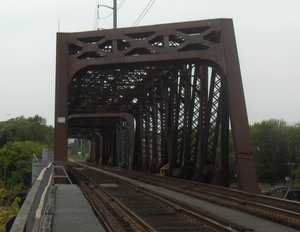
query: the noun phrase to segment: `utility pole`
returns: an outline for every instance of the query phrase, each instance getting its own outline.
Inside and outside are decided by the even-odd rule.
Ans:
[[[113,10],[113,29],[116,29],[117,27],[117,0],[113,0],[113,7],[107,5],[99,4],[97,2],[97,15],[96,22],[95,26],[96,24],[96,29],[100,29],[98,27],[98,20],[100,20],[99,6],[100,7],[105,7]]]
[[[114,0],[113,9],[113,13],[114,17],[113,22],[113,28],[116,29],[117,27],[117,0]]]

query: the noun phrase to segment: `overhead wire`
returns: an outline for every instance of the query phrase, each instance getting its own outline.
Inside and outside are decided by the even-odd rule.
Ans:
[[[100,0],[96,0],[95,12],[94,19],[93,28],[96,29],[97,29],[97,17],[98,13],[97,15],[98,9],[98,1]]]
[[[133,24],[132,27],[136,26],[138,21],[144,13],[152,1],[153,0],[150,0],[147,5],[137,19]]]
[[[127,0],[122,0],[117,7],[118,11],[120,9]],[[113,15],[113,12],[112,12],[106,16],[102,17],[97,17],[100,19],[105,19]]]
[[[145,7],[143,11],[138,18],[134,23],[132,26],[133,27],[137,26],[145,16],[151,8],[156,0],[150,0],[146,7]]]
[[[94,29],[99,29],[98,26],[100,22],[101,19],[105,19],[108,18],[113,15],[113,12],[112,12],[106,16],[104,17],[100,17],[99,8],[100,4],[99,3],[100,0],[96,0],[95,14],[94,21]],[[117,10],[119,10],[124,4],[127,0],[122,0],[117,7]]]
[[[122,0],[122,2],[118,5],[118,9],[120,9],[126,1],[127,0]]]

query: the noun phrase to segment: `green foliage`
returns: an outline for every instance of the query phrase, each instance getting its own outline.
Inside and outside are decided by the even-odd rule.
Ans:
[[[85,157],[84,154],[87,154],[85,153],[89,154],[89,149],[87,148],[86,147],[80,155],[80,151],[81,149],[72,148],[68,153],[68,156],[75,156],[83,160],[88,161],[90,160],[90,156]]]
[[[12,185],[19,184],[30,185],[29,173],[31,173],[31,168],[32,154],[34,153],[36,154],[41,153],[42,149],[46,145],[35,142],[29,141],[23,142],[9,142],[5,145],[3,147],[0,151],[0,178],[3,183],[3,185],[7,184]]]
[[[9,180],[8,181],[8,185],[13,186],[20,185],[24,186],[23,185],[29,186],[31,182],[32,166],[32,160],[30,159],[26,160],[20,160],[16,162],[16,170],[11,173],[11,176]]]
[[[300,163],[298,169],[294,171],[295,175],[295,180],[298,182],[300,182]]]
[[[7,142],[26,141],[31,141],[43,143],[48,145],[48,147],[53,147],[54,143],[54,127],[45,125],[47,120],[37,115],[27,119],[23,116],[17,117],[4,122],[0,122],[0,148],[4,146]]]
[[[33,117],[26,118],[23,116],[17,117],[4,122],[0,122],[0,187],[19,185],[30,185],[31,179],[31,165],[33,152],[38,155],[41,154],[43,147],[47,147],[51,150],[54,146],[54,127],[46,125],[46,119],[36,115]]]
[[[285,178],[285,176],[289,176],[290,166],[287,165],[288,162],[292,162],[298,165],[300,161],[300,128],[298,124],[294,125],[289,125],[283,120],[270,119],[270,120],[263,121],[260,123],[256,123],[250,127],[253,151],[254,151],[255,161],[258,178],[260,180],[281,180]]]
[[[3,188],[1,188],[0,191],[0,206],[4,206],[5,201],[4,198],[6,195],[6,190]]]
[[[91,162],[91,160],[90,156],[88,156],[84,158],[86,160],[84,161]]]
[[[11,205],[8,205],[9,201],[5,201],[4,199],[7,195],[7,192],[3,187],[0,191],[0,232],[5,232],[6,230],[6,224],[12,217],[16,216],[19,210],[19,206],[18,204],[21,200],[19,197],[15,198]]]
[[[90,159],[90,157],[89,156],[85,157],[85,154],[89,154],[89,145],[90,141],[87,139],[74,139],[74,142],[70,143],[69,146],[68,156],[75,156],[81,158],[83,160],[89,161]],[[82,151],[80,150],[83,149]]]
[[[68,153],[69,156],[78,156],[78,154],[80,151],[80,149],[72,148]]]

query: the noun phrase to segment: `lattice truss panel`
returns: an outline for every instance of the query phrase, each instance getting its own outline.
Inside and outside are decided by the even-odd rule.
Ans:
[[[212,67],[202,64],[198,59],[196,64],[184,59],[173,61],[168,60],[159,63],[155,61],[157,57],[162,55],[166,52],[185,56],[189,52],[205,51],[215,47],[221,42],[220,29],[213,30],[214,26],[203,25],[198,27],[169,29],[165,32],[152,30],[135,33],[125,33],[120,39],[107,36],[97,36],[77,38],[73,43],[69,43],[68,50],[69,58],[75,63],[85,60],[91,63],[99,63],[79,70],[73,77],[69,84],[68,105],[68,115],[129,112],[135,117],[136,129],[133,165],[135,169],[151,172],[156,172],[166,164],[171,163],[170,174],[187,178],[191,178],[200,166],[209,165],[214,167],[218,136],[219,122],[218,118],[221,83],[221,78]],[[125,143],[126,130],[120,130],[121,125],[118,123],[109,130],[98,130],[106,137],[103,149],[104,152],[102,162],[115,165],[127,163],[129,151],[129,146]],[[101,63],[109,59],[116,60],[121,58],[143,61],[135,63],[125,64],[123,63],[106,65]],[[145,59],[154,61],[145,63]]]
[[[258,191],[254,181],[256,177],[245,105],[233,28],[231,19],[216,19],[142,27],[74,33],[58,33],[56,101],[56,118],[61,120],[55,123],[56,132],[55,139],[57,145],[55,149],[56,159],[65,162],[67,146],[63,141],[69,136],[77,136],[90,137],[93,142],[93,159],[103,164],[128,167],[132,169],[155,173],[168,164],[167,175],[203,181],[210,183],[213,179],[219,168],[220,185],[228,186],[228,161],[229,115],[230,115],[237,166],[241,189],[247,189],[252,192]],[[222,165],[220,169],[215,163],[218,155],[222,156]],[[68,118],[67,123],[61,123],[63,118]],[[246,173],[246,168],[251,174]]]
[[[117,65],[113,68],[95,67],[84,69],[75,75],[69,86],[69,115],[90,113],[94,114],[103,113],[129,112],[136,118],[136,130],[135,149],[140,152],[135,154],[134,166],[138,169],[150,172],[156,172],[163,166],[172,161],[174,169],[178,168],[182,171],[178,175],[191,177],[199,166],[200,157],[205,150],[205,164],[214,165],[217,145],[219,124],[218,118],[221,84],[221,77],[213,68],[200,64],[187,63],[183,61],[179,64],[171,65],[168,61],[165,65],[156,63],[151,65],[131,64],[132,68],[122,65]],[[115,146],[114,153],[108,152],[103,160],[110,161],[115,159],[114,165],[127,162],[128,156],[128,140],[124,139],[128,130],[120,130],[122,124],[110,125],[109,131],[115,131],[108,147],[111,151]],[[166,150],[166,143],[172,144],[172,150]],[[106,122],[100,128],[106,127],[110,124]],[[167,132],[167,128],[172,129],[171,134]],[[114,145],[114,139],[119,142]],[[185,171],[189,167],[189,174]],[[208,90],[210,84],[210,92]]]
[[[128,122],[122,118],[114,118],[77,118],[69,120],[69,138],[81,138],[90,139],[97,138],[95,142],[96,147],[91,149],[100,150],[100,138],[94,135],[98,134],[102,136],[103,140],[103,151],[106,155],[102,157],[101,162],[107,164],[128,168],[129,152],[129,131]],[[101,157],[94,157],[95,161],[99,162]]]
[[[162,54],[168,50],[168,52],[177,53],[181,53],[183,54],[190,51],[204,51],[208,50],[221,42],[220,32],[220,28],[215,24],[211,26],[204,25],[190,28],[173,28],[175,29],[168,28],[164,31],[159,30],[155,31],[156,27],[149,27],[149,31],[131,32],[133,33],[116,34],[115,37],[119,36],[121,38],[110,38],[113,36],[98,36],[77,38],[74,42],[69,44],[68,52],[72,59],[83,60],[101,60],[105,61],[106,58],[115,58],[116,52],[119,60],[122,57],[129,60],[133,57],[141,56],[145,56],[147,60],[152,56],[154,61],[157,56]]]

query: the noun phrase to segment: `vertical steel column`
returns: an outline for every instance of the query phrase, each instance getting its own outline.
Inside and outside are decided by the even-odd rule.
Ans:
[[[97,132],[96,134],[95,145],[95,150],[96,150],[94,159],[92,161],[96,163],[100,163],[100,149],[101,145],[100,136]]]
[[[99,135],[100,142],[99,153],[99,164],[102,164],[103,154],[103,137],[100,133]]]
[[[68,38],[68,35],[63,33],[57,33],[57,39],[56,62],[56,81],[55,104],[55,129],[54,156],[55,164],[64,166],[66,169],[67,163],[67,152],[68,146],[67,142],[68,138],[68,83],[67,79],[68,71],[68,63],[67,65],[68,57],[68,46],[67,42]]]
[[[109,135],[109,158],[110,156],[112,163],[111,161],[111,166],[116,166],[116,142],[117,144],[116,137],[116,127],[115,125],[111,126],[114,128],[109,128],[108,137]]]
[[[169,105],[165,108],[167,109],[166,122],[166,136],[167,150],[169,166],[169,176],[172,176],[173,172],[174,162],[174,153],[173,142],[175,135],[173,134],[174,128],[174,122],[173,124],[175,103],[174,100],[176,95],[172,87],[171,87],[168,94],[169,94]]]
[[[96,135],[92,136],[91,140],[90,138],[91,144],[90,159],[91,161],[95,161],[96,153]]]
[[[201,130],[202,132],[201,123],[201,113],[202,109],[201,98],[201,89],[200,72],[200,68],[199,64],[195,64],[194,76],[193,87],[193,97],[192,95],[193,103],[193,112],[194,114],[198,107],[198,116],[194,118],[192,118],[192,122],[197,126],[193,125],[193,130],[197,130],[194,134],[194,140],[195,138],[194,147],[194,155],[193,164],[194,172],[192,178],[191,176],[191,180],[196,173],[199,165],[199,163],[198,165],[200,159],[199,154],[199,150],[201,146]]]
[[[153,127],[152,132],[153,147],[152,150],[151,169],[151,173],[155,173],[158,167],[158,149],[157,132],[157,114],[158,112],[156,104],[156,100],[153,100],[152,103],[152,123]]]
[[[146,172],[150,172],[150,114],[147,109],[145,112],[145,170]]]
[[[251,141],[246,109],[243,89],[236,45],[232,20],[221,20],[222,34],[222,39],[225,55],[227,78],[226,76],[227,85],[228,103],[232,134],[235,153],[237,170],[239,187],[242,191],[254,193],[258,193],[257,178]]]
[[[227,88],[226,83],[224,79],[222,79],[221,101],[220,103],[221,105],[221,131],[220,129],[221,136],[220,140],[221,139],[220,143],[221,147],[220,162],[220,181],[219,185],[225,187],[229,187],[229,116],[227,100],[226,92]]]
[[[133,170],[137,170],[141,171],[142,170],[143,162],[143,158],[142,153],[143,155],[142,148],[142,143],[143,145],[142,138],[142,134],[143,128],[141,110],[142,109],[138,108],[135,117],[136,121],[135,140],[134,153],[133,166]]]
[[[184,111],[182,133],[182,150],[181,154],[184,158],[183,163],[183,178],[186,179],[187,177],[187,169],[190,159],[190,141],[191,125],[191,121],[190,119],[192,115],[190,113],[190,108],[192,108],[191,99],[191,79],[190,66],[188,69],[185,65],[183,72],[181,76],[181,79],[183,79],[184,85],[183,83],[184,89],[184,97],[183,101],[184,105]]]
[[[191,64],[189,74],[189,92],[191,92],[188,97],[190,101],[188,104],[189,104],[188,115],[188,126],[187,141],[191,141],[192,142],[188,142],[185,149],[185,153],[186,153],[188,157],[188,161],[187,165],[188,169],[186,175],[186,179],[191,179],[195,173],[196,169],[197,154],[196,151],[198,142],[197,138],[197,134],[198,134],[197,128],[194,124],[194,115],[195,113],[197,117],[196,107],[200,107],[195,105],[196,92],[197,92],[196,88],[197,78],[195,74],[196,70],[195,65],[193,68]]]
[[[205,127],[207,119],[207,108],[208,88],[208,67],[199,65],[200,87],[200,107],[201,107],[200,111],[198,125],[199,135],[199,139],[198,160],[198,169],[196,173],[194,175],[193,180],[199,181],[203,179],[203,172],[205,160],[204,148],[205,140]]]
[[[121,161],[122,163],[122,151],[123,153],[122,144],[122,134],[123,136],[122,130],[123,130],[120,124],[119,120],[115,125],[115,139],[114,137],[115,142],[115,146],[114,159],[117,167]]]
[[[181,168],[182,158],[182,156],[177,157],[180,150],[179,143],[178,144],[179,136],[180,134],[178,129],[179,125],[179,121],[180,103],[180,97],[182,85],[181,77],[180,80],[180,84],[178,89],[177,86],[175,91],[172,89],[174,92],[174,99],[172,99],[174,103],[173,102],[174,106],[172,114],[173,134],[174,132],[173,141],[173,148],[172,152],[173,158],[172,157],[173,163],[173,169],[176,164],[177,168]],[[178,78],[177,81],[178,83]]]
[[[161,124],[161,144],[160,163],[160,168],[168,164],[168,156],[167,149],[166,145],[167,145],[166,139],[167,123],[166,125],[167,119],[166,121],[168,109],[168,105],[164,99],[168,99],[167,94],[167,89],[164,90],[166,91],[162,91],[162,98],[164,98],[160,100],[160,106]]]
[[[101,164],[107,165],[108,163],[109,158],[108,153],[108,134],[107,129],[103,129],[103,132],[101,132],[103,137],[103,142],[102,157]]]
[[[134,137],[134,135],[131,137],[133,137],[131,140],[130,137],[130,127],[129,123],[131,122],[124,121],[125,126],[124,137],[124,157],[125,167],[131,170],[133,169],[133,162],[134,158],[133,153],[133,151],[131,155],[130,148],[130,142]]]

